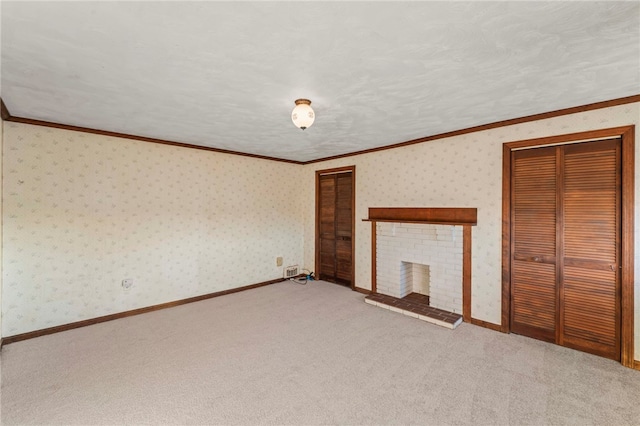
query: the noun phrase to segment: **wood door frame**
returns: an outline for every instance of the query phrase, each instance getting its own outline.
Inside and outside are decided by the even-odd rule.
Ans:
[[[315,187],[316,187],[315,200],[315,276],[319,278],[321,271],[320,248],[320,176],[327,175],[351,172],[352,180],[352,198],[351,202],[352,216],[352,226],[351,249],[352,256],[351,269],[351,289],[356,291],[355,274],[355,240],[356,236],[355,221],[356,179],[356,165],[351,165],[332,169],[316,170]]]
[[[547,137],[503,143],[502,220],[502,306],[501,331],[508,333],[510,329],[511,267],[511,181],[511,154],[514,150],[531,147],[586,142],[609,138],[621,138],[621,187],[621,283],[621,364],[634,369],[634,209],[635,147],[634,143],[635,131],[635,125],[626,126],[590,131]]]

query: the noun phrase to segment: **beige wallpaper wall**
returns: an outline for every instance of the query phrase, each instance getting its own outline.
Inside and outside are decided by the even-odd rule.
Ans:
[[[402,148],[302,166],[13,123],[4,123],[2,322],[2,336],[6,336],[263,281],[281,276],[281,269],[275,266],[275,256],[283,256],[286,263],[314,269],[314,206],[315,170],[356,164],[356,285],[370,289],[370,224],[362,221],[370,206],[478,207],[478,226],[473,228],[472,317],[494,323],[500,322],[501,252],[501,185],[502,143],[511,141],[633,124],[637,125],[635,141],[640,141],[640,103],[636,103],[464,135]],[[635,284],[635,357],[640,360],[640,284]],[[636,205],[640,204],[640,146],[636,150]],[[120,287],[123,278],[133,278],[134,286],[128,293]],[[636,264],[640,256],[640,227],[636,225]],[[636,224],[640,224],[640,205],[636,210]]]
[[[22,124],[6,122],[4,128],[4,209],[2,335],[7,336],[264,281],[282,276],[282,267],[276,267],[276,256],[283,256],[285,265],[302,263],[303,243],[303,215],[301,209],[300,166],[250,158]],[[132,278],[135,285],[128,291],[123,291],[121,280]]]
[[[636,125],[636,141],[640,141],[640,103],[636,103],[479,132],[401,148],[308,165],[305,172],[305,188],[313,188],[315,180],[315,171],[356,164],[356,286],[370,289],[371,247],[371,223],[361,221],[368,213],[368,207],[393,207],[397,206],[428,207],[478,207],[478,225],[472,229],[472,317],[499,325],[501,313],[501,224],[502,144],[507,142],[632,124]],[[305,265],[314,265],[314,193],[305,191]],[[635,331],[636,359],[640,359],[640,285],[636,279],[635,298]],[[640,146],[636,150],[636,205],[640,204]],[[636,277],[640,277],[640,236],[636,225]],[[636,210],[636,224],[640,224],[640,205]]]

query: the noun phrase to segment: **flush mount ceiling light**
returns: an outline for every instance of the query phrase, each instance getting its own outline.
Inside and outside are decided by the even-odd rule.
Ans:
[[[314,112],[310,105],[311,101],[307,99],[297,99],[295,102],[296,105],[292,112],[291,117],[294,124],[299,128],[303,130],[309,127],[313,124],[315,117]]]

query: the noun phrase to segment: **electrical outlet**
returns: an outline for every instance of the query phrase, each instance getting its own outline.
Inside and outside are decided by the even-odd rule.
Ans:
[[[283,257],[277,257],[276,260],[276,266],[282,266],[283,264]]]
[[[133,285],[133,279],[126,279],[122,280],[122,288],[126,291],[130,290],[130,289]]]

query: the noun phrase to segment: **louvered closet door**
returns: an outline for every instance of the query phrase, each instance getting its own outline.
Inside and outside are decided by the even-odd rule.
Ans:
[[[352,173],[341,173],[336,176],[336,185],[337,189],[336,198],[336,267],[336,282],[346,285],[351,285],[352,275],[352,193]]]
[[[353,257],[352,241],[353,235],[352,185],[353,179],[351,171],[320,176],[320,192],[319,196],[320,210],[320,269],[319,278],[325,280],[349,286],[352,284]]]
[[[563,302],[560,317],[561,332],[558,337],[559,344],[619,360],[620,354],[620,289],[619,285],[620,208],[620,160],[619,141],[614,140],[565,146],[563,154],[563,220],[564,224],[563,243],[563,271],[560,298]]]
[[[320,279],[334,281],[336,274],[336,241],[335,237],[336,231],[335,226],[336,200],[336,180],[335,175],[328,175],[324,176],[320,176],[320,192],[319,196],[320,208],[320,236],[319,234],[320,242]]]
[[[619,141],[612,140],[516,151],[512,155],[512,190],[511,331],[521,334],[615,359],[620,357],[620,167],[620,154]]]
[[[512,154],[512,226],[511,327],[513,332],[548,341],[555,341],[557,316],[556,259],[556,205],[557,193],[556,170],[556,147],[517,151]]]

